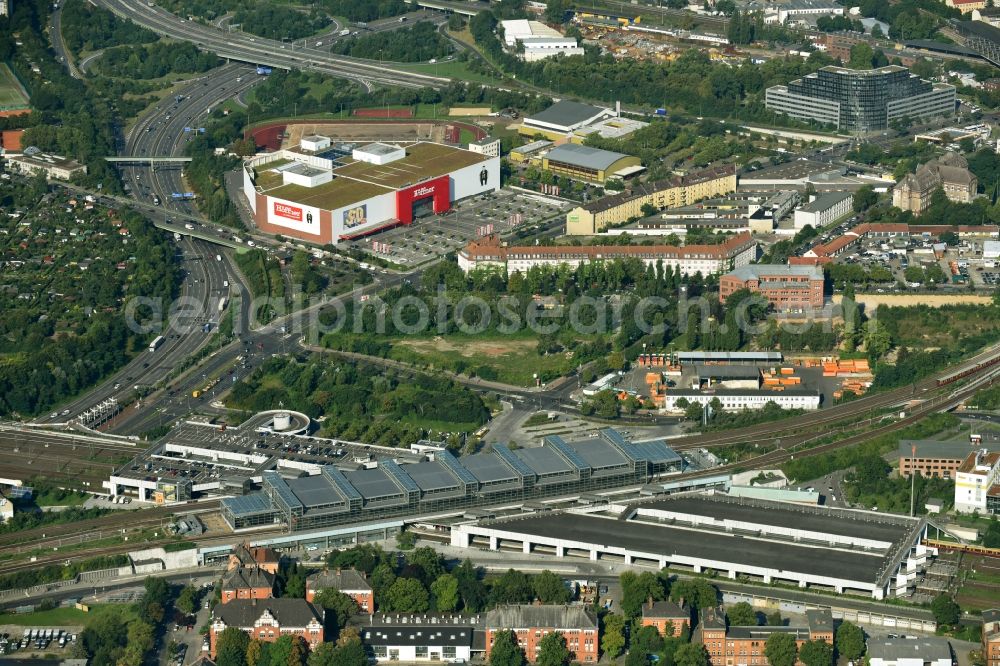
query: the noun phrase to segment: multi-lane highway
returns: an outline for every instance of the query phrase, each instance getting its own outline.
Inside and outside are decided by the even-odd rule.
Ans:
[[[152,30],[160,35],[193,43],[205,50],[215,53],[224,58],[285,69],[305,69],[323,72],[337,77],[359,81],[415,88],[447,85],[451,79],[409,72],[361,59],[332,55],[325,43],[318,46],[309,41],[286,43],[252,35],[244,32],[234,32],[184,19],[172,14],[150,2],[135,0],[94,0],[96,4],[103,6],[120,16]]]

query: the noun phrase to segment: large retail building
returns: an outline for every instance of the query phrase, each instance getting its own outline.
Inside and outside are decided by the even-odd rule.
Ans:
[[[952,114],[955,110],[955,88],[949,85],[925,81],[912,74],[904,67],[893,65],[870,70],[856,70],[835,66],[827,66],[814,73],[790,82],[787,86],[779,85],[766,89],[766,109],[800,119],[832,125],[842,132],[861,133],[887,129],[894,120],[908,118],[913,119]]]
[[[258,229],[267,233],[280,234],[319,244],[332,244],[359,237],[395,224],[408,224],[423,213],[439,214],[449,210],[451,202],[500,188],[500,158],[434,143],[420,142],[402,146],[375,143],[362,146],[347,144],[332,145],[326,137],[310,137],[308,149],[281,150],[248,160],[244,165],[244,191]]]

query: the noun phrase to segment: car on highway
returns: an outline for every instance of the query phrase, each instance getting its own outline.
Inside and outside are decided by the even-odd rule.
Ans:
[[[70,414],[70,410],[68,408],[61,413],[62,416],[65,416]]]

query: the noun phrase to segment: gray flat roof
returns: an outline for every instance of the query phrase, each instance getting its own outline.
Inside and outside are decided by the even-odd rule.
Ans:
[[[911,458],[913,454],[911,446],[916,445],[916,458],[930,458],[963,459],[976,449],[970,443],[959,441],[913,440],[901,440],[898,449],[898,455],[902,458]]]
[[[405,466],[405,470],[422,491],[439,490],[447,488],[456,488],[459,484],[453,475],[440,463],[428,461]]]
[[[699,378],[728,379],[759,379],[761,375],[761,370],[757,366],[751,365],[713,365],[695,364],[695,372]]]
[[[567,473],[573,470],[571,466],[549,446],[538,447],[514,450],[514,454],[523,461],[540,476],[561,473]]]
[[[678,497],[643,503],[640,507],[659,509],[699,516],[709,516],[719,519],[753,523],[809,531],[815,533],[819,539],[826,534],[895,542],[907,535],[913,527],[892,519],[882,519],[871,514],[860,514],[857,519],[848,518],[844,513],[832,513],[825,509],[814,509],[775,502],[723,501],[701,496],[697,497]]]
[[[820,194],[812,201],[801,206],[800,210],[807,212],[818,212],[827,210],[847,198],[853,198],[853,192],[842,192],[829,192]]]
[[[880,579],[879,570],[886,559],[880,554],[870,554],[812,547],[783,543],[778,548],[774,542],[734,535],[648,524],[574,513],[569,519],[565,515],[550,514],[493,522],[489,528],[536,536],[563,539],[602,546],[613,546],[644,553],[705,559],[768,569],[774,569],[824,577],[833,576],[843,579],[875,584]]]
[[[588,465],[595,471],[605,468],[616,467],[630,463],[614,446],[599,438],[585,440],[569,443],[570,447],[576,450],[584,461]]]
[[[519,477],[511,471],[497,456],[491,453],[482,453],[461,458],[460,462],[482,483],[487,483],[508,480],[515,480]]]
[[[763,277],[806,277],[817,280],[823,280],[823,270],[818,266],[771,264],[749,264],[738,268],[727,274],[738,278],[744,281]]]
[[[348,471],[344,473],[349,482],[361,493],[362,497],[366,500],[403,494],[402,492],[390,478],[385,471],[380,468],[353,471]]]
[[[780,362],[783,358],[782,353],[773,351],[741,352],[686,351],[688,352],[678,352],[677,356],[681,361],[694,362],[700,360],[723,361],[721,360],[736,361],[747,361]]]
[[[549,160],[580,167],[597,170],[606,170],[617,161],[630,156],[621,153],[594,148],[577,144],[563,144],[549,151],[545,157]]]
[[[568,127],[591,119],[606,111],[605,109],[569,100],[562,100],[542,111],[525,119],[529,123],[543,123]]]
[[[906,639],[902,638],[890,639],[870,638],[867,642],[867,651],[869,658],[874,659],[878,658],[888,662],[894,662],[905,659],[909,663],[918,661],[922,663],[935,663],[939,660],[944,659],[950,660],[952,656],[949,642],[945,638],[927,637],[916,639]]]
[[[293,493],[307,510],[311,506],[328,503],[332,500],[342,502],[342,498],[325,476],[320,474],[290,480],[288,484]]]

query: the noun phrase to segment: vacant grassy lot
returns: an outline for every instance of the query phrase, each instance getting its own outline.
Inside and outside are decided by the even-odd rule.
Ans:
[[[495,372],[497,381],[522,386],[534,385],[534,374],[563,374],[571,368],[571,360],[564,354],[552,354],[540,357],[536,351],[537,341],[533,337],[473,335],[467,336],[449,335],[447,339],[437,336],[430,338],[409,338],[393,341],[393,348],[390,356],[402,361],[431,365],[435,367],[456,370],[469,374],[482,374],[474,371],[483,367],[490,368]]]
[[[0,615],[0,624],[24,626],[86,626],[105,615],[116,614],[121,617],[123,624],[135,616],[131,605],[112,604],[90,605],[90,611],[86,612],[75,608],[58,608],[46,611],[22,614],[6,614]]]

